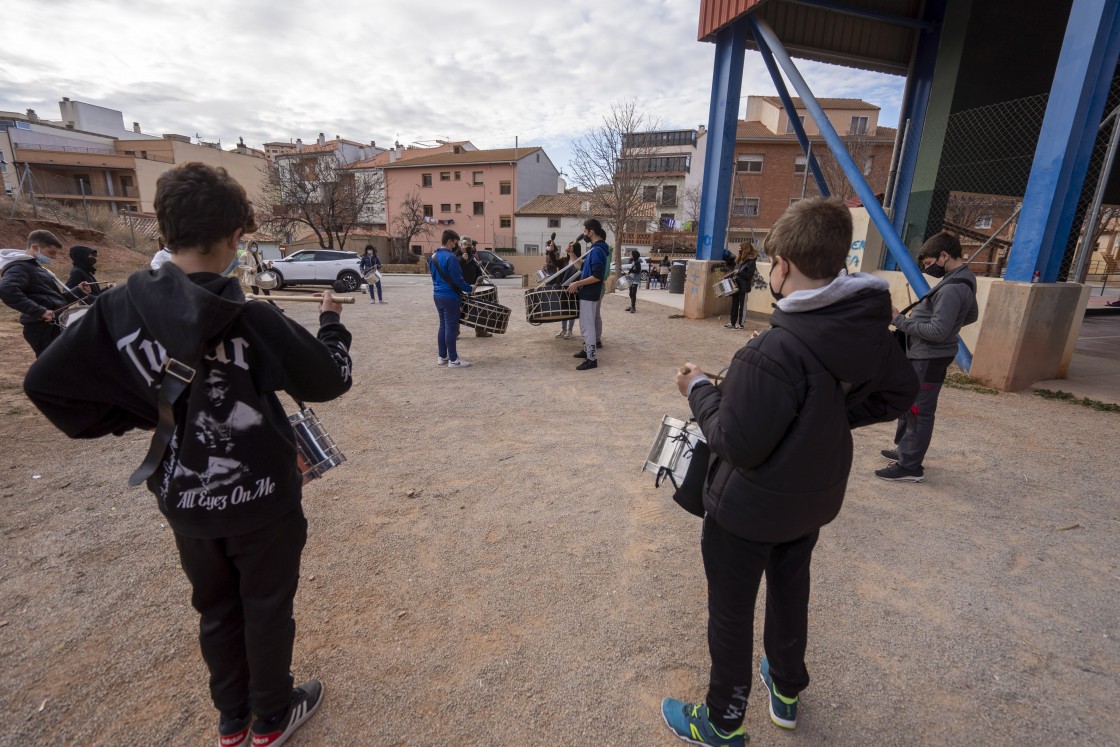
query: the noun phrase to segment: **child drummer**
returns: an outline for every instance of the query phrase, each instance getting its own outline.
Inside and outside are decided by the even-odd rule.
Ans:
[[[292,429],[275,393],[282,390],[299,400],[326,402],[351,388],[350,334],[340,322],[341,307],[323,292],[317,338],[267,304],[246,303],[237,279],[223,276],[236,262],[240,236],[255,229],[254,213],[243,188],[220,168],[189,162],[162,175],[157,183],[155,202],[159,230],[173,257],[157,271],[138,271],[125,284],[105,292],[84,318],[46,350],[27,374],[24,390],[53,423],[73,439],[120,435],[134,428],[157,430],[148,457],[129,482],[146,481],[174,533],[182,567],[192,586],[192,602],[201,617],[199,640],[210,674],[210,694],[219,714],[218,742],[225,747],[268,746],[281,743],[317,710],[324,694],[317,679],[294,688],[290,671],[295,630],[292,613],[307,525],[301,506],[301,479]]]

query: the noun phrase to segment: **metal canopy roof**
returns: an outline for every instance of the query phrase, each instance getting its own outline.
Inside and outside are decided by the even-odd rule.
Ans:
[[[921,27],[922,0],[701,0],[698,40],[714,42],[717,32],[749,12],[768,22],[790,54],[795,57],[897,75],[906,75],[918,32]],[[758,49],[752,38],[746,43],[749,49]]]

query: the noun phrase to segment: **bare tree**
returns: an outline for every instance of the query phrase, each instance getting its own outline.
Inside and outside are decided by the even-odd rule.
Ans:
[[[430,235],[431,229],[431,224],[425,221],[424,204],[418,191],[413,191],[405,197],[392,220],[391,231],[394,237],[394,261],[398,263],[408,262],[411,256],[409,247],[414,238]]]
[[[855,190],[844,171],[823,141],[813,141],[812,146],[812,153],[817,160],[822,174],[832,196],[846,200],[856,195]],[[866,134],[848,134],[840,137],[852,159],[870,183],[871,173],[867,166],[875,156],[879,141],[876,137]],[[806,196],[818,196],[820,193],[815,181],[810,175],[806,181],[803,175],[797,175],[798,179],[806,182]],[[871,184],[873,191],[884,187]]]
[[[276,233],[289,234],[299,226],[306,226],[315,234],[321,247],[343,249],[350,234],[354,229],[372,226],[384,209],[384,180],[380,170],[353,171],[346,168],[332,152],[313,156],[281,158],[268,169],[265,192],[272,210],[261,218],[262,226]]]
[[[1014,210],[1017,203],[1016,199],[1002,196],[950,191],[943,221],[968,229],[976,228],[982,218],[987,218],[991,229],[997,228]]]
[[[634,99],[614,103],[600,124],[572,143],[572,160],[569,165],[573,180],[579,186],[595,195],[593,211],[602,217],[605,228],[615,233],[614,261],[617,268],[622,266],[621,246],[623,232],[648,224],[647,210],[643,209],[643,187],[659,184],[651,160],[659,151],[650,138],[641,138],[642,134],[655,131],[660,124],[638,111]]]
[[[698,221],[700,216],[702,197],[702,187],[699,185],[693,185],[685,190],[683,198],[684,214],[686,221]]]

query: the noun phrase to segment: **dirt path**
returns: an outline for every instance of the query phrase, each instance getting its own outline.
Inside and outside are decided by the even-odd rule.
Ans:
[[[678,744],[662,725],[657,706],[662,696],[702,699],[706,682],[705,589],[699,554],[699,521],[680,510],[640,467],[662,415],[688,412],[671,381],[682,359],[720,369],[748,333],[725,331],[720,320],[667,319],[672,310],[643,302],[634,316],[613,296],[604,303],[605,346],[598,371],[575,372],[577,343],[553,339],[557,327],[525,324],[519,290],[502,288],[501,301],[515,310],[508,334],[478,341],[464,332],[461,353],[476,365],[457,371],[435,366],[435,315],[428,288],[396,286],[388,279],[385,306],[348,306],[343,319],[354,331],[355,389],[343,399],[315,408],[350,460],[304,493],[311,528],[298,599],[295,675],[324,679],[325,706],[292,743],[302,745]],[[893,425],[860,430],[846,506],[816,549],[808,661],[814,684],[803,694],[799,730],[792,736],[769,724],[764,698],[752,696],[746,722],[754,744],[1120,744],[1118,619],[1117,416],[1029,396],[991,395],[946,389],[924,485],[895,485],[872,478]],[[0,713],[0,745],[208,744],[216,723],[196,642],[197,625],[169,532],[149,493],[123,487],[147,445],[142,433],[93,442],[65,441],[25,402],[18,385],[31,357],[14,322],[0,322]],[[313,309],[291,303],[289,314],[311,325]]]

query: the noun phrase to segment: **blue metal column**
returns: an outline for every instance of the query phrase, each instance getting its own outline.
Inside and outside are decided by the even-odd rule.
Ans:
[[[772,30],[764,20],[748,15],[757,44],[769,48],[797,91],[810,115],[816,123],[838,164],[859,196],[895,260],[916,294],[923,295],[929,290],[929,286],[914,260],[894,229],[879,202],[803,78]],[[958,335],[958,349],[957,362],[966,372],[971,366],[972,356]]]
[[[734,164],[734,155],[747,33],[746,20],[741,20],[719,32],[717,36],[706,149],[706,156],[698,230],[696,258],[702,260],[719,258],[725,248]]]
[[[906,220],[906,214],[915,173],[921,137],[923,132],[941,35],[941,24],[944,20],[945,0],[932,0],[926,7],[925,20],[936,25],[920,32],[908,76],[903,106],[900,115],[900,134],[904,123],[909,122],[906,128],[906,146],[900,154],[895,183],[892,188],[896,197],[891,206],[895,231],[901,238]],[[889,256],[884,264],[884,269],[895,270],[899,265]]]
[[[780,73],[769,49],[764,43],[760,42],[759,49],[777,91],[793,127],[802,150],[807,156],[807,167],[811,170],[821,195],[825,197],[830,196],[830,191],[821,171],[816,156],[812,154],[809,148],[809,140]]]
[[[1023,203],[1023,207],[1004,278],[1011,281],[1030,282],[1037,270],[1043,283],[1056,281],[1111,81],[1120,53],[1120,0],[1074,0],[1071,10]]]

